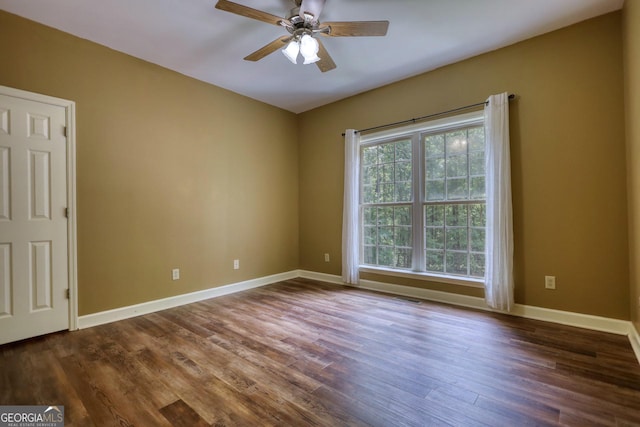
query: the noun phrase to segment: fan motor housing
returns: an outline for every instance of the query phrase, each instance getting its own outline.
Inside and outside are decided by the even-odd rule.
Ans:
[[[300,16],[300,7],[296,7],[290,10],[290,14],[285,18],[292,24],[293,30],[290,30],[290,33],[297,29],[304,28],[311,28],[311,24],[306,22],[308,21],[304,19]]]

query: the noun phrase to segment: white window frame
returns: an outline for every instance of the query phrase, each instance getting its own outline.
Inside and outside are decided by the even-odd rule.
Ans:
[[[412,228],[413,248],[419,248],[419,253],[413,256],[412,270],[405,270],[360,264],[359,268],[361,272],[380,274],[443,283],[481,288],[484,288],[484,279],[461,276],[457,276],[420,271],[420,266],[424,259],[424,239],[423,208],[424,180],[421,175],[423,167],[419,168],[414,167],[412,171],[413,177],[413,207]],[[413,149],[412,156],[416,157],[423,163],[424,149],[420,139],[424,133],[437,133],[459,128],[476,126],[484,124],[484,111],[476,111],[454,116],[377,132],[360,136],[360,148],[374,145],[384,142],[390,142],[395,139],[411,139]],[[359,228],[363,224],[361,196],[359,210]],[[360,260],[364,260],[362,240],[359,244]],[[361,191],[362,183],[358,183]],[[417,205],[421,209],[415,209]]]

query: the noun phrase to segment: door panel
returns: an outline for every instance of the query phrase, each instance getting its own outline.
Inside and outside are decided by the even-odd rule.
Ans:
[[[10,148],[0,146],[0,221],[5,221],[10,219],[10,181],[9,170]]]
[[[0,344],[69,328],[69,301],[65,296],[69,286],[67,227],[65,212],[67,205],[67,143],[64,130],[67,110],[63,107],[0,94]]]
[[[30,242],[31,249],[30,266],[31,275],[29,276],[31,292],[30,296],[32,312],[45,309],[51,309],[52,280],[51,275],[52,270],[51,265],[51,241],[43,242]]]
[[[12,295],[11,290],[12,286],[11,281],[11,244],[5,243],[0,245],[0,319],[12,315],[11,304],[11,299]]]

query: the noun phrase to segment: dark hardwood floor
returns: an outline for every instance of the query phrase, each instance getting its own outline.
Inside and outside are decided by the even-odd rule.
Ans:
[[[427,302],[417,302],[380,294],[299,279],[76,332],[60,333],[0,347],[0,404],[64,404],[67,426],[305,426],[369,425],[374,426],[523,426],[527,425],[618,426],[640,426],[640,367],[626,337]]]

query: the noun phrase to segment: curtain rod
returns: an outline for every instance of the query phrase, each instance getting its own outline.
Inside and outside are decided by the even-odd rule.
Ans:
[[[449,110],[415,118],[387,124],[377,126],[355,131],[357,133],[359,133],[378,129],[388,127],[399,125],[407,123],[414,123],[421,120],[451,113],[483,105],[487,105],[488,101],[484,101]],[[508,99],[511,100],[515,99],[516,95],[514,94],[509,94]],[[345,136],[345,133],[342,133],[342,136]]]

